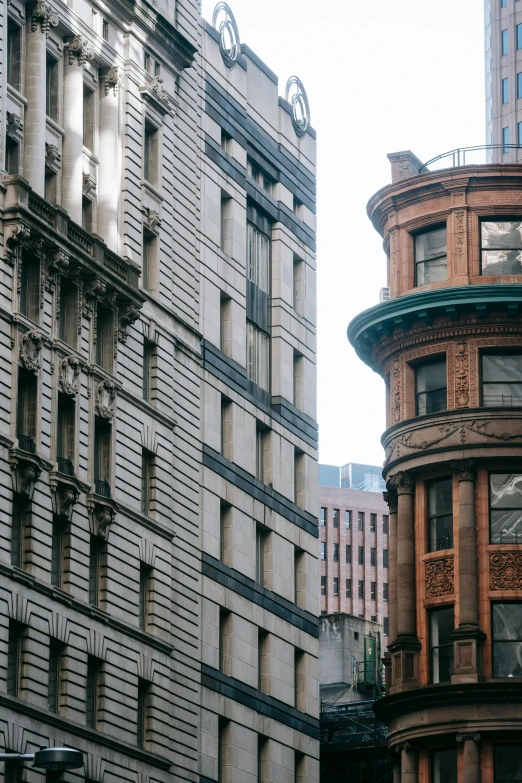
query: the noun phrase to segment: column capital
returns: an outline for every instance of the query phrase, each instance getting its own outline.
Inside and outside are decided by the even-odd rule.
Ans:
[[[58,15],[53,12],[51,6],[46,3],[45,0],[38,0],[31,13],[31,31],[36,32],[38,28],[38,24],[40,24],[41,32],[48,36],[50,27],[57,27],[59,20]]]
[[[466,733],[460,734],[460,733],[456,735],[456,742],[458,743],[466,741],[471,740],[478,743],[481,739],[480,733]]]
[[[474,482],[476,477],[476,463],[472,460],[456,460],[451,462],[451,469],[457,474],[459,482],[462,481],[467,481]]]
[[[415,482],[411,474],[405,471],[401,471],[390,478],[387,483],[387,486],[391,487],[392,491],[395,490],[397,494],[412,494],[413,492]]]
[[[390,514],[397,513],[398,507],[397,491],[391,486],[388,491],[382,493],[384,501],[388,504]]]
[[[113,65],[103,76],[104,92],[105,96],[109,95],[111,88],[114,96],[116,96],[118,88],[120,85],[122,76],[119,68],[117,65]]]
[[[75,36],[64,43],[64,47],[68,52],[68,59],[69,65],[73,65],[75,60],[75,56],[77,56],[79,65],[84,68],[87,61],[94,58],[94,46],[90,43],[86,37],[80,34]]]

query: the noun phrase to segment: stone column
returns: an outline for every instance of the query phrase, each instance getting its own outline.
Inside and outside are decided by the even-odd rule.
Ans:
[[[46,40],[49,27],[58,25],[58,17],[51,13],[50,7],[40,0],[33,9],[27,28],[25,65],[26,71],[25,83],[27,103],[25,111],[24,130],[24,176],[37,194],[43,197],[45,193],[45,146],[46,124]]]
[[[408,742],[401,748],[401,783],[417,783],[418,779],[418,760],[416,751]]]
[[[98,185],[98,232],[105,241],[108,247],[115,252],[119,251],[118,234],[118,198],[121,191],[120,179],[119,106],[118,98],[119,76],[118,67],[114,66],[106,73],[101,82],[100,97],[99,132],[99,162]]]
[[[413,498],[414,483],[409,475],[404,471],[393,476],[389,483],[396,489],[398,498],[397,513],[396,589],[397,593],[397,635],[416,636],[415,585],[415,544]]]
[[[397,519],[398,501],[397,494],[394,488],[390,487],[390,491],[383,493],[384,498],[388,505],[389,509],[389,534],[388,567],[389,601],[388,605],[389,623],[389,644],[393,643],[397,635]]]
[[[480,783],[481,779],[480,754],[480,749],[479,745],[480,737],[480,733],[471,734],[457,735],[456,739],[458,743],[463,742],[462,783]]]
[[[82,203],[83,143],[83,70],[86,61],[94,56],[93,48],[83,36],[78,35],[65,44],[64,73],[64,87],[63,126],[64,130],[62,164],[62,205],[67,211],[72,220],[81,225],[82,221]]]

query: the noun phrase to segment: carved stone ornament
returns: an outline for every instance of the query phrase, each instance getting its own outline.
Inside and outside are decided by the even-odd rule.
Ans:
[[[503,552],[489,555],[490,571],[490,588],[493,590],[518,590],[522,589],[522,553],[516,552]]]
[[[121,79],[121,75],[118,66],[113,66],[106,72],[103,78],[105,95],[107,96],[112,89],[114,96],[117,96],[117,92]]]
[[[59,20],[58,15],[54,13],[50,5],[49,5],[42,0],[38,0],[32,12],[31,19],[31,31],[36,33],[39,23],[43,34],[44,33],[48,37],[50,27],[57,27]]]
[[[456,739],[457,743],[458,743],[470,740],[478,743],[481,739],[480,733],[470,733],[460,734],[460,733],[456,735]]]
[[[401,471],[393,476],[388,480],[388,484],[394,489],[396,490],[397,494],[403,494],[407,493],[410,494],[413,492],[414,484],[413,478],[405,471]]]
[[[114,383],[108,380],[104,380],[97,385],[95,397],[95,408],[96,412],[101,418],[110,419],[114,416],[114,403],[116,396],[116,389]]]
[[[452,595],[454,592],[454,561],[453,557],[448,557],[425,562],[425,589],[427,598],[434,598],[447,595]]]
[[[144,224],[146,228],[151,232],[156,233],[161,223],[161,219],[159,213],[148,207],[144,208],[145,218]]]
[[[79,390],[79,377],[81,369],[81,363],[75,356],[68,356],[61,360],[60,365],[59,387],[62,392],[70,396],[74,396],[78,394]]]
[[[88,201],[93,201],[96,196],[97,189],[96,180],[92,175],[87,173],[88,174],[83,174],[82,185],[82,194]]]
[[[117,510],[117,506],[114,501],[101,499],[97,496],[92,494],[87,494],[87,507],[91,517],[91,532],[107,541],[111,524],[114,522]]]
[[[64,48],[68,51],[68,59],[69,65],[73,65],[76,55],[79,64],[83,69],[87,61],[93,59],[95,53],[93,44],[90,43],[87,38],[82,35],[78,35],[66,43]]]
[[[163,86],[164,80],[162,76],[159,75],[154,77],[151,81],[141,86],[139,90],[143,98],[151,101],[162,114],[174,114],[174,101],[164,88]]]
[[[37,331],[31,330],[24,334],[21,341],[19,357],[22,366],[26,369],[34,372],[38,372],[41,366],[40,355],[43,343],[43,338]]]
[[[56,285],[57,280],[60,274],[63,274],[69,266],[70,255],[60,249],[56,249],[53,254],[47,269],[46,288],[47,291],[53,291]]]
[[[126,334],[127,327],[133,324],[140,318],[141,310],[133,303],[127,305],[120,316],[119,335],[119,340],[124,343],[125,343],[127,335]]]
[[[451,463],[452,470],[457,474],[459,482],[462,481],[475,481],[477,469],[473,460],[456,460]]]
[[[5,241],[5,261],[11,266],[15,266],[21,254],[21,248],[25,242],[27,242],[30,237],[30,228],[21,223],[13,226],[8,229],[8,235]]]
[[[47,143],[45,145],[45,164],[46,170],[56,173],[59,171],[61,164],[61,155],[58,148],[54,145]]]
[[[469,364],[468,345],[464,342],[458,342],[456,346],[455,357],[455,402],[456,408],[469,407]]]
[[[395,359],[393,363],[393,367],[391,373],[391,380],[392,414],[393,422],[396,423],[400,421],[401,417],[401,376],[399,360]]]
[[[32,462],[19,461],[15,468],[17,474],[16,478],[17,484],[17,493],[28,500],[31,500],[33,495],[34,489],[40,475],[40,469]]]
[[[106,283],[100,278],[95,277],[85,284],[82,297],[83,299],[83,315],[89,318],[92,308],[96,302],[102,301],[106,293]]]
[[[6,134],[9,138],[13,139],[18,142],[22,139],[23,124],[21,120],[20,116],[10,112],[6,112]]]
[[[73,508],[79,497],[79,491],[75,486],[67,482],[58,481],[55,485],[51,485],[53,513],[58,517],[66,521],[70,521],[72,517]]]
[[[398,509],[398,499],[396,491],[391,487],[390,490],[382,493],[384,501],[387,503],[389,510],[390,514],[397,513]]]

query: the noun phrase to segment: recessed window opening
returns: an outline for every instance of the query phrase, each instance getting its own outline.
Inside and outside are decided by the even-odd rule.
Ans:
[[[522,473],[490,473],[490,539],[491,543],[505,544],[510,543],[522,543]]]
[[[452,606],[434,610],[429,613],[430,627],[430,647],[431,683],[450,682],[453,667],[453,641],[450,636],[454,629],[454,608]]]
[[[442,281],[447,279],[447,236],[446,227],[442,227],[419,234],[414,237],[415,267],[415,285],[419,286]]]
[[[416,416],[425,415],[447,410],[447,391],[446,368],[446,357],[420,365],[415,368],[416,406]]]
[[[492,354],[482,354],[482,403],[484,407],[515,407],[522,406],[522,353],[510,354],[506,353]]]
[[[431,482],[427,485],[428,503],[428,543],[430,552],[445,549],[453,548],[453,520],[452,497],[452,478],[445,478]]]
[[[489,220],[481,222],[481,275],[517,275],[522,274],[522,220],[516,220],[498,221]]]

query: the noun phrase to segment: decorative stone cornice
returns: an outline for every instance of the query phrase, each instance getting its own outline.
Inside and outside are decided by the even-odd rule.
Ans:
[[[162,114],[174,114],[177,107],[174,101],[164,88],[163,85],[164,81],[163,77],[158,75],[154,77],[151,81],[141,86],[139,90],[144,100],[150,101],[157,110]]]
[[[121,81],[121,73],[119,67],[115,65],[110,68],[103,76],[104,90],[106,97],[112,89],[113,95],[117,97],[117,91]]]
[[[85,67],[87,60],[92,60],[94,57],[94,45],[84,36],[80,34],[65,43],[64,47],[68,53],[68,59],[69,65],[73,65],[76,57],[77,57],[79,65],[83,68]]]
[[[32,11],[31,18],[31,31],[36,32],[40,23],[41,32],[48,36],[50,27],[56,27],[59,22],[58,14],[54,13],[50,5],[45,2],[45,0],[38,0]]]
[[[405,471],[401,471],[388,479],[387,485],[388,484],[399,494],[409,494],[413,493],[415,482],[411,475]]]
[[[456,460],[451,462],[451,469],[457,474],[459,482],[466,481],[474,482],[476,477],[477,470],[475,462],[472,460]]]

